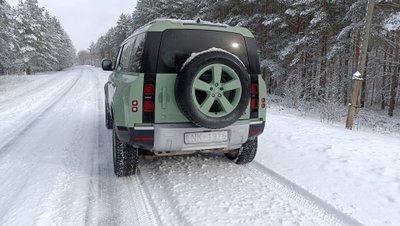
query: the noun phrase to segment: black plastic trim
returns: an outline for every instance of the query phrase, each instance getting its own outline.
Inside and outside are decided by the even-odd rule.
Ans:
[[[149,83],[156,85],[156,75],[157,65],[159,50],[161,42],[162,32],[147,32],[143,56],[142,61],[141,73],[144,73],[144,82],[143,86]],[[142,123],[154,123],[154,112],[148,113],[143,112],[142,117]],[[150,98],[155,102],[155,95]],[[143,98],[142,106],[143,106],[143,102],[148,99]]]
[[[245,37],[245,41],[247,46],[248,57],[249,63],[249,70],[250,74],[261,74],[261,72],[258,54],[257,51],[257,46],[255,38]]]
[[[144,50],[142,60],[142,64],[140,72],[143,73],[149,73],[154,74],[156,73],[159,50],[161,42],[162,33],[160,32],[147,32],[146,37]]]
[[[145,130],[136,130],[133,128],[126,127],[122,127],[118,126],[117,129],[117,133],[118,137],[122,143],[129,143],[135,147],[142,148],[147,150],[151,150],[153,148],[154,144],[154,131],[153,129]],[[135,140],[138,139],[140,140]]]
[[[249,139],[254,138],[262,134],[264,130],[265,126],[265,122],[263,122],[259,124],[250,124],[249,133]]]
[[[154,131],[153,129],[149,130],[136,130],[133,128],[129,128],[130,136],[131,140],[130,143],[134,146],[140,148],[146,149],[147,150],[151,150],[154,146]],[[142,140],[135,140],[137,139],[144,139]]]

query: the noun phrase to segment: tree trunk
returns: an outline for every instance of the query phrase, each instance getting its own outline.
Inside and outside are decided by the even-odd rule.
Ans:
[[[319,96],[323,98],[325,97],[326,87],[327,77],[326,79],[327,73],[327,52],[328,36],[328,32],[324,32],[322,39],[321,60],[321,74],[319,83],[320,85],[320,89]]]
[[[399,62],[400,56],[400,48],[399,44],[400,40],[400,31],[397,31],[396,34],[395,39],[396,47],[395,54],[395,58],[394,62],[397,64],[394,69],[393,72],[391,80],[390,99],[389,102],[388,116],[393,117],[393,113],[395,108],[397,94],[398,90],[399,80],[400,66]]]
[[[388,53],[384,52],[384,56],[383,73],[382,80],[381,103],[381,110],[384,110],[385,108],[386,103],[385,102],[385,93],[386,81],[387,65],[386,67],[387,61],[386,63],[387,59],[387,54]]]
[[[373,81],[371,94],[370,101],[370,106],[373,106],[374,101],[375,89],[375,78]]]
[[[358,65],[360,58],[359,60],[360,56],[360,50],[361,36],[360,31],[358,31],[355,38],[355,52],[354,67],[355,67],[354,70],[355,72],[357,69]]]
[[[264,15],[267,15],[268,14],[269,6],[269,0],[264,0],[265,4],[264,5]]]
[[[362,108],[366,105],[363,104],[365,104],[366,88],[367,75],[368,61],[369,60],[368,57],[368,52],[367,55],[365,64],[365,68],[363,73],[364,77],[363,78],[361,94],[360,103],[360,108]]]

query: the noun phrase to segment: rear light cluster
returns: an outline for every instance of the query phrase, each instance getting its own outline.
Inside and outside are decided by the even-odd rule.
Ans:
[[[144,84],[143,91],[144,96],[143,107],[143,112],[146,113],[153,113],[155,108],[154,98],[155,94],[155,88],[154,84],[148,83],[146,84]]]
[[[255,83],[251,84],[251,108],[253,112],[257,111],[258,109],[258,93],[259,89],[258,84],[253,84]]]
[[[259,88],[258,84],[253,83],[251,86],[251,108],[253,112],[256,112],[258,110],[259,104]],[[265,98],[261,98],[261,108],[265,108],[266,106],[266,100]]]

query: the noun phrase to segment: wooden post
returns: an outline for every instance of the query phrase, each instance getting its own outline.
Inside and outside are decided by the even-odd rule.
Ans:
[[[361,93],[363,80],[364,76],[367,57],[368,47],[372,21],[373,16],[373,12],[375,5],[375,0],[369,0],[368,2],[365,26],[360,57],[361,58],[358,62],[357,71],[353,76],[352,90],[351,101],[349,104],[348,114],[346,122],[346,128],[351,130],[353,126],[353,121],[360,103]]]
[[[352,91],[351,98],[351,102],[349,103],[348,116],[346,122],[346,128],[351,130],[353,125],[354,117],[356,114],[358,107],[358,97],[360,94],[362,84],[363,80],[361,76],[361,73],[357,72],[353,75]]]

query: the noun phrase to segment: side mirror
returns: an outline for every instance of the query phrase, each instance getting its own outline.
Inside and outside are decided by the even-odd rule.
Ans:
[[[113,64],[112,60],[108,59],[103,59],[102,62],[102,69],[105,71],[113,71]]]

